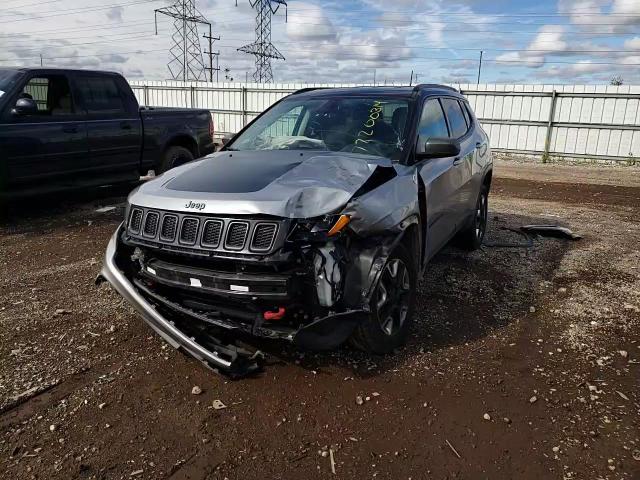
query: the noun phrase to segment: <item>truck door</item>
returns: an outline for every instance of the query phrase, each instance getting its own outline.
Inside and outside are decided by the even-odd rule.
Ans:
[[[465,115],[458,100],[454,98],[442,98],[442,103],[448,123],[451,138],[457,139],[460,143],[461,151],[459,156],[453,162],[453,168],[451,172],[452,187],[455,191],[453,206],[455,221],[457,230],[463,228],[474,213],[476,198],[471,198],[473,191],[472,182],[476,149],[476,141],[472,129],[466,120]]]
[[[79,111],[67,76],[63,74],[34,73],[27,77],[24,84],[9,102],[2,115],[0,131],[0,143],[5,151],[6,171],[9,185],[31,182],[49,177],[72,180],[75,173],[87,168],[88,150],[86,128],[83,114]],[[13,108],[19,98],[30,98],[37,103],[37,112],[18,114]]]
[[[434,158],[419,161],[416,166],[425,186],[427,212],[426,227],[426,257],[430,258],[448,241],[455,229],[455,207],[456,185],[451,176],[455,168],[453,158]],[[450,136],[443,110],[439,98],[430,98],[424,103],[418,128],[418,142],[424,143],[430,138],[446,138]]]
[[[82,106],[87,114],[87,125],[89,156],[92,169],[98,171],[113,172],[133,170],[138,168],[140,161],[142,140],[141,121],[136,103],[119,84],[123,79],[117,75],[87,73],[76,75],[75,80]]]

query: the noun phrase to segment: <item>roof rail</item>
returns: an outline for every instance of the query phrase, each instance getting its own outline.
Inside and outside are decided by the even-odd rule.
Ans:
[[[414,91],[418,91],[418,90],[426,88],[443,89],[450,90],[459,93],[459,90],[453,87],[445,85],[437,84],[418,84],[414,87]]]
[[[293,95],[307,92],[322,89],[326,89],[331,87],[307,87],[295,91],[290,94]]]

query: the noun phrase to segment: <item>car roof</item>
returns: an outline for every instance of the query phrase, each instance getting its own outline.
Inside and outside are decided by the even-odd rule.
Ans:
[[[312,87],[299,90],[292,94],[297,96],[301,95],[312,98],[323,98],[337,96],[378,96],[407,98],[411,98],[416,96],[439,95],[448,95],[462,97],[462,95],[454,88],[445,85],[433,84],[420,84],[415,86],[367,86],[330,88],[324,87]]]
[[[81,73],[95,73],[116,75],[120,75],[118,72],[101,70],[80,69],[68,68],[59,68],[37,67],[20,67],[2,66],[0,70],[7,70],[23,72],[40,71],[52,72],[54,73],[58,72],[62,73],[66,72]]]

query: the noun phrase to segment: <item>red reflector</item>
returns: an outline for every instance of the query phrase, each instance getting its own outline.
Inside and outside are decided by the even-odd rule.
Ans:
[[[263,316],[266,321],[277,320],[278,320],[282,319],[285,313],[285,308],[280,306],[276,312],[271,311],[267,311],[263,313]]]

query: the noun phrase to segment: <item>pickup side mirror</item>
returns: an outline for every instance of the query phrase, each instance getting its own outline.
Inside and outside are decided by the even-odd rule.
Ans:
[[[424,142],[419,137],[416,153],[416,159],[419,160],[437,158],[455,157],[459,155],[461,150],[460,144],[457,140],[449,138],[430,138]]]
[[[37,103],[33,99],[27,98],[19,98],[16,103],[15,107],[11,111],[13,115],[29,115],[36,114],[38,111]]]
[[[226,145],[234,136],[235,135],[231,133],[227,133],[222,137],[221,142],[222,140],[222,145]]]

